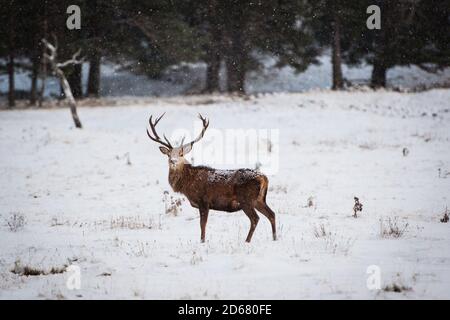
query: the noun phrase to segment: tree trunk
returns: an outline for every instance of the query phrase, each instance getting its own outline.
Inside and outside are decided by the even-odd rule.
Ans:
[[[93,14],[91,19],[88,23],[88,33],[91,40],[91,48],[89,58],[89,63],[88,82],[86,95],[93,97],[99,97],[100,92],[101,56],[101,49],[102,45],[101,41],[103,33],[101,26],[99,25],[99,21],[97,15],[101,15],[101,11],[99,7],[99,1],[95,0],[90,0],[88,3],[88,8]]]
[[[36,105],[37,100],[38,96],[38,90],[37,86],[38,84],[39,72],[41,60],[41,40],[42,34],[41,25],[41,21],[43,18],[42,6],[40,6],[36,13],[32,24],[33,28],[32,33],[33,31],[33,49],[31,61],[32,63],[31,78],[30,99],[29,103],[33,106]]]
[[[41,87],[39,90],[39,98],[38,103],[39,107],[42,107],[42,105],[45,93],[45,88],[47,73],[47,59],[43,58],[45,57],[45,44],[44,46],[41,42],[41,57],[40,61],[41,61],[40,67],[41,81]],[[42,32],[43,38],[47,40],[47,31],[48,27],[47,16],[47,1],[44,1],[43,8]]]
[[[9,54],[8,71],[9,88],[8,95],[8,106],[10,107],[14,107],[15,105],[15,83],[14,62],[14,54],[12,50],[11,50]]]
[[[41,87],[39,91],[39,98],[38,103],[39,107],[42,107],[43,99],[44,101],[45,89],[47,73],[47,63],[46,59],[41,59]]]
[[[212,54],[210,58],[211,58],[207,65],[207,70],[206,83],[205,92],[209,93],[218,92],[220,91],[219,81],[220,63],[220,56],[215,54]]]
[[[82,65],[80,64],[75,64],[74,66],[73,64],[71,72],[68,77],[68,81],[72,90],[73,95],[75,99],[77,99],[82,98],[83,94],[82,89]]]
[[[388,60],[390,54],[389,52],[391,37],[394,36],[392,27],[393,19],[397,19],[394,15],[394,2],[387,1],[381,3],[382,21],[382,25],[381,30],[379,30],[376,38],[374,52],[374,57],[372,73],[371,78],[371,87],[373,88],[386,87],[386,77],[389,63]]]
[[[226,61],[227,71],[227,92],[232,93],[245,94],[245,87],[244,89],[246,72],[247,54],[243,41],[242,34],[242,30],[233,30],[230,37],[231,41]]]
[[[72,93],[70,85],[66,78],[64,74],[61,70],[57,69],[56,74],[59,80],[66,99],[68,101],[71,112],[72,117],[76,128],[82,128],[82,125],[77,113],[77,107],[76,102]]]
[[[101,56],[99,51],[95,49],[94,53],[90,60],[89,64],[88,85],[87,92],[87,96],[99,97],[100,87],[100,72]]]
[[[338,14],[335,9],[334,14],[332,42],[332,59],[333,79],[332,90],[338,90],[343,88],[342,64],[341,57],[341,47],[340,40],[341,34],[340,36],[341,30],[340,32],[341,26],[340,19]]]
[[[373,67],[371,81],[371,87],[375,88],[384,87],[386,86],[386,80],[387,68],[384,64],[382,60],[378,60],[374,62]]]
[[[35,105],[37,100],[37,82],[39,74],[40,59],[38,54],[34,54],[36,55],[33,57],[32,68],[31,80],[30,99],[30,105]],[[39,51],[39,47],[35,50]]]
[[[9,90],[8,93],[8,103],[9,107],[15,107],[15,72],[14,68],[15,60],[15,29],[14,12],[10,12],[9,17],[8,40],[9,40],[8,49],[9,52],[8,55],[9,60],[7,69],[8,71]],[[13,5],[12,3],[11,1],[11,5]]]
[[[217,0],[210,0],[208,12],[209,23],[210,27],[211,41],[207,50],[207,67],[206,82],[205,91],[209,93],[216,92],[220,92],[219,76],[221,60],[221,55],[220,51],[222,46],[222,37],[221,28],[219,22],[219,18],[217,14]]]

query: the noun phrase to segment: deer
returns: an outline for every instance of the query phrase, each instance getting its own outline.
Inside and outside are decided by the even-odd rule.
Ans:
[[[277,240],[275,214],[265,201],[268,189],[268,178],[263,174],[257,171],[249,169],[221,170],[202,165],[194,166],[187,161],[185,157],[192,149],[194,145],[202,139],[209,125],[209,121],[199,113],[199,118],[202,122],[202,130],[196,139],[184,144],[184,136],[179,146],[174,147],[167,138],[163,135],[164,140],[161,139],[156,130],[157,125],[165,113],[153,120],[153,115],[149,117],[150,132],[147,127],[147,135],[153,141],[161,145],[158,150],[168,157],[169,170],[168,181],[173,191],[184,195],[192,207],[198,209],[200,214],[201,242],[205,242],[205,233],[209,210],[214,210],[228,212],[235,212],[242,210],[250,220],[250,228],[245,242],[250,243],[259,219],[256,209],[269,219],[271,224],[273,240]]]

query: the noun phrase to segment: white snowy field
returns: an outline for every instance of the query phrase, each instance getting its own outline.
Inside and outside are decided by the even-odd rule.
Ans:
[[[277,94],[241,99],[222,96],[156,99],[151,104],[117,107],[83,107],[78,110],[84,126],[82,130],[74,130],[68,109],[0,111],[0,299],[257,299],[435,299],[450,299],[450,223],[440,223],[446,206],[450,206],[450,90],[433,90],[420,93],[319,91],[300,94]],[[210,212],[205,243],[200,243],[199,213],[184,200],[181,213],[167,213],[164,198],[183,198],[171,192],[167,179],[167,160],[145,133],[148,115],[167,112],[158,129],[170,135],[177,129],[183,128],[193,133],[196,114],[200,112],[210,119],[210,129],[279,129],[279,146],[272,151],[279,161],[278,171],[269,176],[270,186],[267,201],[277,215],[279,241],[272,241],[269,222],[262,215],[251,244],[243,243],[250,223],[244,213]],[[64,270],[66,264],[80,267],[81,288],[70,291],[65,282],[75,273],[68,271],[52,275],[51,268]],[[352,217],[354,196],[359,197],[364,209],[356,219]],[[389,233],[388,219],[399,228],[399,235],[381,235],[383,230]],[[48,273],[32,276],[19,275],[27,267]],[[368,274],[368,269],[379,271],[380,289],[374,289],[378,273]],[[203,143],[210,143],[207,130]],[[206,156],[202,164],[210,164]]]

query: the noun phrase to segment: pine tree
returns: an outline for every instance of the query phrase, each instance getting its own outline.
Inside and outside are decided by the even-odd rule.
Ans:
[[[416,65],[425,70],[433,72],[450,65],[450,54],[448,42],[448,35],[450,31],[450,14],[448,1],[442,0],[413,0],[384,1],[378,0],[371,3],[379,6],[381,10],[381,30],[370,30],[366,28],[360,28],[360,35],[354,38],[353,44],[349,48],[346,58],[346,62],[353,63],[367,62],[373,66],[371,78],[371,87],[386,87],[387,71],[396,66]],[[369,5],[368,1],[363,5]]]
[[[361,33],[366,26],[365,18],[366,6],[365,0],[356,1],[344,0],[318,0],[316,1],[310,0],[307,7],[309,14],[306,15],[305,25],[311,27],[314,32],[314,37],[321,47],[331,49],[332,81],[332,89],[336,90],[344,87],[345,80],[342,70],[342,62],[353,63],[359,62],[359,58],[355,60],[355,57],[350,55],[353,51],[352,48],[359,39]]]

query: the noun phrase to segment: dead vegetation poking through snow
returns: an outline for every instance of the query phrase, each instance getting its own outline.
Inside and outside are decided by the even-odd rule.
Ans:
[[[10,270],[13,273],[22,276],[36,276],[43,275],[60,274],[65,272],[67,268],[67,264],[61,267],[53,267],[49,270],[45,270],[40,268],[34,267],[27,265],[22,265],[21,261],[16,259],[15,263],[14,268]]]
[[[353,217],[356,218],[357,218],[357,212],[362,212],[363,204],[359,202],[359,198],[358,197],[354,197],[355,205],[354,203],[353,212],[354,212]]]
[[[185,199],[181,197],[175,197],[171,195],[169,198],[169,193],[168,191],[164,191],[164,196],[163,200],[165,207],[165,212],[166,214],[170,214],[174,216],[178,216],[178,214],[182,212],[182,203],[183,203]]]
[[[307,200],[306,208],[309,208],[314,207],[314,197],[312,196],[310,196]]]
[[[385,219],[380,219],[380,234],[382,238],[398,238],[402,237],[405,233],[409,225],[408,223],[402,224],[401,225],[396,216],[394,219],[389,218]]]
[[[131,166],[132,164],[130,157],[130,153],[128,152],[127,152],[121,156],[117,155],[116,156],[116,160],[124,160],[125,158],[126,162],[126,165]]]
[[[441,223],[447,223],[449,221],[448,208],[446,208],[442,218],[440,220]]]
[[[337,254],[339,253],[345,256],[347,256],[354,244],[355,241],[356,240],[350,237],[340,235],[336,233],[332,233],[330,232],[327,236],[323,238],[325,241],[325,249],[331,253],[333,254]]]
[[[24,215],[20,213],[16,212],[14,213],[12,213],[9,218],[6,219],[6,223],[10,231],[15,232],[19,231],[20,230],[25,226],[26,222]]]
[[[412,288],[404,285],[400,283],[394,282],[391,284],[387,285],[383,287],[383,291],[388,292],[394,292],[399,293],[407,291],[412,291]]]
[[[139,216],[119,216],[121,217],[117,217],[111,218],[110,224],[110,228],[113,229],[119,228],[124,229],[129,229],[133,230],[138,229],[151,229],[155,228],[155,224],[151,218],[145,219],[144,219]]]
[[[323,223],[318,226],[314,226],[313,231],[315,238],[323,240],[324,246],[326,251],[331,253],[336,254],[340,253],[346,256],[354,244],[355,240],[353,238],[338,234],[338,232],[333,232],[328,230]]]
[[[319,226],[314,226],[314,236],[317,238],[325,237],[329,235],[329,233],[326,229],[324,224],[320,224]]]

